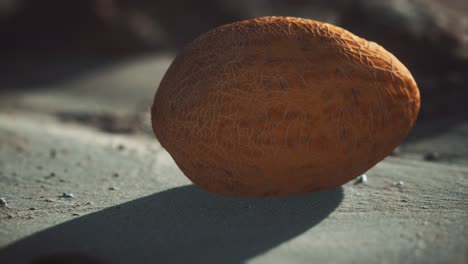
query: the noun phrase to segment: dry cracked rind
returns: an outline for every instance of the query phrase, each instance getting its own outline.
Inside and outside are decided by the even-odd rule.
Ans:
[[[171,155],[184,174],[196,184],[208,191],[226,195],[249,196],[273,196],[316,191],[336,187],[365,172],[389,154],[405,138],[416,120],[420,104],[420,97],[416,83],[407,68],[394,56],[379,45],[356,36],[342,28],[312,20],[287,17],[264,17],[221,26],[200,36],[182,50],[168,69],[156,93],[152,110],[152,122],[154,133],[161,144]]]

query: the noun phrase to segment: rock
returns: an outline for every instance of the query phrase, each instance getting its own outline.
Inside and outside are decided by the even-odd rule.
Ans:
[[[0,197],[0,207],[8,207],[8,205],[6,201],[6,198],[2,197]]]
[[[367,175],[365,174],[364,174],[360,175],[360,176],[356,178],[355,184],[359,184],[367,182]]]
[[[440,159],[440,154],[437,152],[430,152],[428,153],[424,156],[424,160],[429,161],[436,161]]]
[[[61,197],[64,198],[74,198],[75,197],[73,193],[64,192]]]

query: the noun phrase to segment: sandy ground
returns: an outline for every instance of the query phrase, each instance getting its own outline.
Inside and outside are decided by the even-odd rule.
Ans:
[[[156,86],[173,57],[160,55],[95,69],[52,83],[43,83],[38,87],[13,93],[6,88],[0,94],[0,195],[8,203],[0,209],[0,263],[291,263],[468,263],[468,121],[465,117],[419,122],[414,131],[395,156],[389,157],[367,172],[368,181],[361,184],[349,183],[335,190],[278,198],[232,198],[208,193],[191,184],[151,134],[148,111]],[[434,150],[440,153],[436,160],[428,161],[423,157]]]

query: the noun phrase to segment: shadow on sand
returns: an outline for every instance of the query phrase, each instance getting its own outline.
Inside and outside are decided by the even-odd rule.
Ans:
[[[0,251],[0,263],[240,263],[265,252],[297,236],[321,222],[339,205],[343,198],[343,191],[341,187],[333,190],[285,197],[265,198],[240,198],[219,196],[204,191],[192,185],[172,189],[141,198],[68,221],[35,234],[16,242]]]

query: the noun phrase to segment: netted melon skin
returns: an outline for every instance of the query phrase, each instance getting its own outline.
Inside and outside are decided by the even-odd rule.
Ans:
[[[191,181],[208,191],[225,195],[248,196],[276,196],[323,190],[339,186],[365,172],[392,152],[408,134],[418,115],[420,100],[417,84],[408,70],[397,58],[380,46],[333,25],[312,20],[287,17],[264,17],[221,26],[201,35],[181,51],[165,74],[156,93],[152,110],[152,123],[155,136]]]

